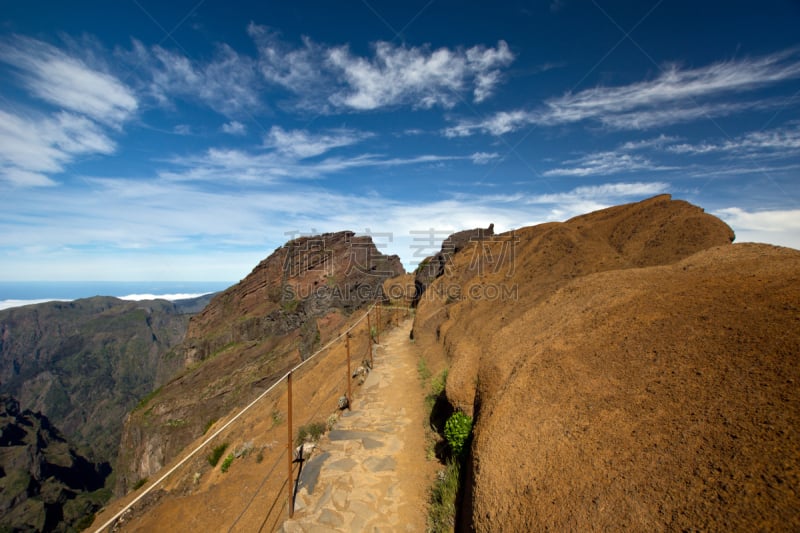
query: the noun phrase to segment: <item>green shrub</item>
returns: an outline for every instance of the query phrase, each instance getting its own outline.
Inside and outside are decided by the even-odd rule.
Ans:
[[[133,490],[137,490],[143,486],[148,482],[148,478],[144,477],[135,482],[133,486]]]
[[[471,434],[472,426],[472,419],[462,412],[457,411],[446,422],[444,431],[445,436],[454,456],[459,457],[464,451]]]
[[[327,428],[326,424],[322,422],[314,422],[301,426],[298,430],[298,434],[294,444],[298,446],[307,441],[317,441],[325,432]]]
[[[224,459],[221,465],[221,470],[223,473],[227,472],[231,465],[234,460],[234,454],[231,453]]]
[[[207,456],[208,463],[213,467],[217,465],[221,457],[222,457],[228,446],[228,443],[223,443],[213,448],[212,452]]]

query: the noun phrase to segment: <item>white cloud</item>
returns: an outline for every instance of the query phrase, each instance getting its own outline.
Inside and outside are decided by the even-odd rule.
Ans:
[[[474,164],[482,165],[487,164],[492,161],[497,159],[501,156],[499,154],[494,152],[490,153],[484,152],[475,152],[470,157]]]
[[[331,96],[330,101],[336,105],[362,110],[368,110],[401,104],[410,104],[415,107],[430,108],[435,106],[452,107],[458,100],[466,85],[471,84],[474,102],[480,102],[491,96],[501,77],[500,68],[510,64],[514,57],[505,41],[500,41],[495,49],[477,46],[464,51],[442,48],[432,51],[417,47],[396,46],[387,42],[377,42],[374,47],[374,58],[369,59],[353,56],[347,47],[333,48],[328,53],[328,61],[340,71],[348,86],[345,90]]]
[[[499,41],[496,47],[476,46],[466,49],[411,47],[381,41],[374,43],[372,56],[355,56],[347,46],[328,47],[314,42],[305,37],[301,46],[294,47],[280,39],[277,33],[263,26],[252,24],[247,29],[259,49],[259,69],[265,80],[288,90],[298,98],[297,106],[325,111],[331,108],[366,110],[402,105],[426,109],[438,106],[450,108],[470,91],[474,102],[481,102],[493,95],[502,78],[502,70],[514,60],[513,54],[505,41]]]
[[[305,139],[297,136],[308,143],[301,145],[292,145],[289,136],[280,140],[283,151],[277,150],[266,153],[252,153],[243,150],[210,148],[204,153],[172,158],[167,162],[172,166],[159,172],[158,176],[168,181],[209,182],[218,184],[235,183],[254,185],[265,185],[326,177],[336,173],[358,168],[381,168],[442,163],[450,161],[470,160],[472,156],[457,156],[430,154],[407,157],[390,158],[379,154],[364,154],[348,157],[328,157],[320,160],[304,161],[312,155],[320,155],[322,150],[331,148],[332,139],[327,141],[310,135]]]
[[[145,47],[141,42],[134,40],[131,51],[118,51],[118,56],[130,64],[140,78],[141,90],[153,98],[161,105],[171,105],[173,98],[177,97],[200,102],[215,111],[225,116],[236,115],[261,109],[263,105],[260,96],[260,84],[255,62],[252,58],[238,53],[226,44],[218,45],[213,57],[207,61],[193,61],[179,53],[168,50],[160,46]]]
[[[50,45],[38,40],[22,37],[15,37],[0,42],[0,60],[15,67],[27,88],[37,97],[60,108],[83,114],[104,124],[116,126],[126,120],[137,110],[138,102],[133,92],[115,77],[109,74],[92,68],[79,58],[73,57]]]
[[[463,121],[454,126],[444,129],[444,135],[448,137],[462,137],[471,135],[479,131],[492,135],[497,136],[514,131],[524,126],[534,122],[534,114],[526,111],[518,110],[514,111],[502,111],[480,121]]]
[[[674,167],[659,166],[647,158],[639,155],[609,151],[588,154],[578,159],[565,161],[562,167],[548,170],[543,173],[544,176],[575,176],[579,177],[599,175],[610,175],[638,171],[656,171],[669,170]]]
[[[16,187],[43,187],[56,185],[56,182],[44,174],[29,171],[13,167],[0,166],[0,177],[8,183]]]
[[[638,141],[630,141],[626,142],[620,146],[620,150],[631,151],[654,148],[661,149],[668,145],[672,144],[681,140],[679,137],[663,135],[665,134],[662,134],[657,137]]]
[[[796,209],[790,210],[764,210],[760,211],[748,210],[737,207],[730,207],[715,211],[714,214],[722,219],[732,227],[736,234],[736,242],[765,242],[800,249],[800,210]]]
[[[369,134],[346,129],[333,130],[323,134],[312,134],[305,130],[295,130],[287,131],[279,126],[273,126],[266,136],[264,141],[265,145],[291,157],[302,159],[317,156],[336,148],[354,144],[370,136]]]
[[[742,157],[773,155],[781,157],[790,157],[796,155],[800,152],[800,129],[789,129],[781,128],[770,130],[751,132],[744,135],[718,142],[703,142],[695,144],[686,143],[676,144],[668,147],[667,150],[674,153],[694,155],[712,153],[727,153],[733,156]]]
[[[115,144],[105,134],[99,125],[85,117],[67,112],[59,112],[52,116],[43,116],[30,112],[25,117],[0,110],[0,177],[6,181],[18,186],[34,186],[51,185],[55,182],[45,174],[62,172],[65,166],[80,155],[99,154],[109,154],[114,152]]]
[[[609,183],[590,186],[582,186],[563,193],[556,193],[539,195],[527,199],[527,203],[563,204],[577,201],[590,200],[606,205],[610,205],[626,198],[635,197],[645,198],[665,193],[669,190],[671,184],[664,182],[621,182],[619,183]]]
[[[258,68],[263,77],[269,82],[283,87],[300,95],[314,93],[322,89],[325,76],[324,65],[325,50],[320,46],[315,44],[307,37],[303,38],[303,46],[295,49],[280,39],[278,33],[266,27],[251,23],[248,27],[248,33],[257,46],[259,54]]]
[[[228,134],[233,135],[246,135],[247,130],[246,126],[242,123],[234,120],[226,123],[221,127],[221,131]]]
[[[667,65],[656,79],[615,87],[597,87],[549,99],[538,109],[505,111],[480,121],[463,120],[444,132],[450,136],[464,136],[479,132],[495,135],[501,135],[529,125],[549,126],[587,121],[594,121],[613,129],[646,129],[658,126],[694,121],[704,118],[730,115],[744,111],[781,105],[775,101],[736,102],[712,101],[735,93],[743,93],[800,77],[800,47],[763,56],[720,62],[693,69],[683,69],[675,65]]]

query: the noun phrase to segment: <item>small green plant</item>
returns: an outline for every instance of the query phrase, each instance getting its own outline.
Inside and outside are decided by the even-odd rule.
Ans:
[[[295,441],[295,445],[298,446],[307,441],[317,441],[325,432],[327,428],[325,423],[321,422],[314,422],[302,426],[298,429],[298,433]]]
[[[377,327],[375,326],[371,326],[370,331],[370,336],[373,341],[377,338]]]
[[[255,459],[257,464],[258,462],[259,464],[263,462],[264,456],[263,449],[260,449],[257,454]]]
[[[428,531],[434,533],[453,532],[455,525],[456,502],[461,482],[460,477],[460,468],[458,460],[450,460],[444,470],[440,472],[431,490],[428,520]]]
[[[431,383],[431,395],[435,396],[439,396],[444,392],[446,385],[448,373],[448,369],[444,369]]]
[[[271,414],[273,424],[273,428],[274,427],[282,423],[283,419],[281,412],[276,409],[274,409]]]
[[[214,424],[217,420],[216,418],[213,418],[208,421],[207,422],[204,427],[203,434],[205,435]]]
[[[135,482],[133,486],[133,490],[137,490],[143,486],[149,481],[148,477],[144,477]]]
[[[328,418],[326,422],[326,427],[329,432],[335,426],[338,421],[338,417],[337,413],[332,413]]]
[[[429,418],[439,397],[443,394],[446,386],[446,382],[448,374],[448,369],[444,369],[437,377],[432,380],[429,393],[425,396],[425,404],[427,413]]]
[[[431,373],[424,358],[420,357],[418,361],[417,369],[419,376],[422,381],[426,381],[431,377]]]
[[[208,463],[213,467],[216,466],[226,450],[228,446],[228,443],[223,443],[213,448],[212,452],[207,456]]]
[[[472,425],[472,418],[457,410],[447,421],[444,430],[445,437],[455,457],[460,457],[465,450],[468,441],[471,435]]]
[[[234,460],[234,453],[233,455],[232,453],[227,456],[226,457],[223,461],[220,468],[223,473],[227,472]]]
[[[281,305],[283,310],[287,313],[293,313],[297,310],[300,303],[298,299],[292,299],[290,300],[284,300]]]

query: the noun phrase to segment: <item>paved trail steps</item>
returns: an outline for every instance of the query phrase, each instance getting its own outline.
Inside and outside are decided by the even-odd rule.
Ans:
[[[425,428],[423,396],[416,369],[418,355],[408,336],[412,320],[407,320],[398,327],[386,333],[380,345],[376,347],[374,368],[357,394],[351,411],[346,411],[335,426],[321,442],[312,458],[304,464],[298,487],[294,518],[285,522],[280,530],[286,533],[311,533],[336,531],[415,532],[425,530],[427,492],[436,465],[425,459]]]

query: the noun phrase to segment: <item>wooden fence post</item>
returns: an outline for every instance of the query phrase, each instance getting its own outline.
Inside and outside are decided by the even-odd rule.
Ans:
[[[294,506],[293,497],[294,490],[293,489],[292,471],[293,457],[292,428],[292,372],[290,371],[287,376],[288,405],[287,426],[288,430],[287,447],[288,484],[287,484],[289,491],[289,518],[293,517]]]
[[[370,368],[374,367],[372,344],[372,337],[371,328],[372,330],[371,323],[371,309],[367,314],[368,324],[368,353],[370,361]]]
[[[347,392],[348,408],[349,408],[352,400],[351,385],[352,378],[351,377],[351,363],[350,340],[350,334],[349,331],[346,335],[347,366]]]
[[[380,339],[381,317],[381,307],[380,304],[377,308],[377,316],[376,337],[376,343],[380,345]]]

